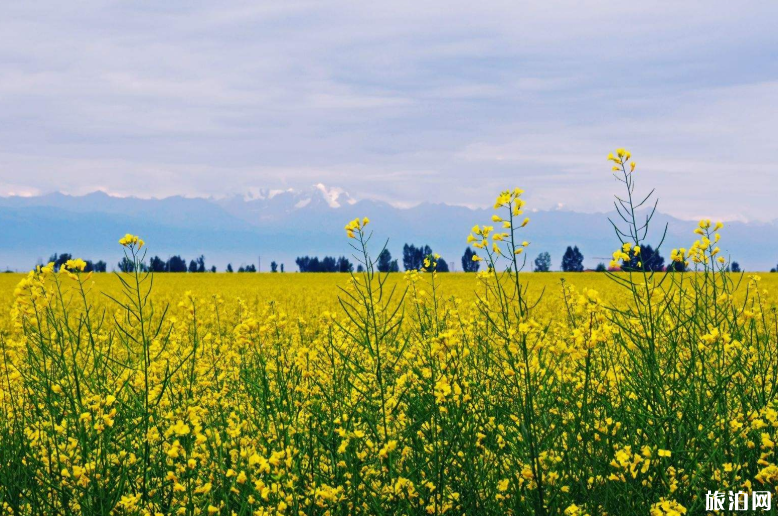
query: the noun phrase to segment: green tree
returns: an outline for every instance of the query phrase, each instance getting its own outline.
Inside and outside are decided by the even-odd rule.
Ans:
[[[564,272],[581,272],[584,270],[583,263],[584,258],[577,246],[573,247],[568,246],[562,258],[561,267]]]
[[[169,272],[176,272],[178,273],[183,272],[187,272],[187,267],[185,259],[178,255],[176,255],[169,258],[165,269]]]
[[[639,255],[635,255],[631,252],[631,258],[629,262],[623,262],[621,268],[625,271],[635,271],[642,270],[659,272],[664,270],[664,263],[665,259],[660,255],[658,249],[654,250],[651,245],[641,246]]]
[[[461,259],[462,266],[463,272],[474,273],[479,271],[480,265],[479,261],[474,261],[473,256],[477,253],[474,253],[470,247],[467,247]]]
[[[423,262],[424,258],[432,254],[431,248],[427,245],[417,247],[414,245],[405,244],[403,248],[403,265],[405,270],[421,270],[423,266]]]
[[[551,267],[551,255],[547,252],[542,252],[537,257],[534,262],[535,267],[534,270],[536,272],[549,272]]]
[[[135,263],[126,256],[118,263],[118,268],[120,272],[127,273],[131,273],[135,271]]]
[[[686,272],[687,268],[685,263],[683,262],[672,261],[667,267],[667,271],[672,272]]]
[[[337,272],[345,273],[346,272],[353,272],[354,268],[352,263],[345,257],[341,256],[338,260],[336,266]]]
[[[49,258],[49,262],[54,264],[54,271],[59,271],[60,267],[68,261],[72,259],[72,255],[69,253],[65,253],[59,254],[55,253]]]
[[[384,273],[391,271],[392,261],[392,257],[390,251],[385,247],[378,256],[377,261],[377,267],[379,271]]]
[[[156,273],[162,272],[166,272],[166,262],[159,257],[155,255],[149,262],[149,271]]]

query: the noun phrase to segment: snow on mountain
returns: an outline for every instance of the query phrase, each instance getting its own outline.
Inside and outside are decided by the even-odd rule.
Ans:
[[[393,257],[401,258],[403,243],[428,244],[458,269],[469,231],[473,224],[490,224],[491,210],[427,203],[403,209],[378,201],[353,199],[344,189],[317,184],[306,190],[253,190],[244,195],[220,199],[174,197],[151,199],[111,196],[102,192],[73,196],[58,193],[29,197],[0,197],[0,267],[26,270],[55,252],[68,252],[91,259],[103,259],[114,265],[122,255],[116,240],[126,232],[140,233],[148,243],[150,253],[165,257],[181,253],[187,260],[204,253],[209,262],[222,269],[227,264],[256,263],[259,255],[265,265],[274,260],[286,264],[286,270],[294,270],[294,257],[302,255],[349,255],[351,250],[342,229],[346,222],[356,217],[369,216],[375,236],[376,253],[386,240]],[[561,210],[529,212],[532,220],[524,235],[531,243],[529,259],[544,251],[551,252],[553,266],[557,268],[566,245],[578,245],[585,256],[585,264],[591,267],[606,259],[618,245],[606,214],[573,212]],[[749,270],[765,270],[778,265],[778,224],[731,222],[726,225],[721,243],[723,251]],[[652,242],[659,242],[661,228],[668,224],[668,234],[662,253],[667,256],[671,247],[688,246],[693,241],[695,222],[680,220],[664,214],[656,214]]]

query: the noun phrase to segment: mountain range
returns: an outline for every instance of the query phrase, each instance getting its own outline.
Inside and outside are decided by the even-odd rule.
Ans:
[[[329,189],[318,185],[307,191],[276,191],[221,199],[173,197],[150,199],[111,196],[100,191],[80,196],[55,193],[31,197],[11,196],[0,199],[0,267],[15,270],[28,270],[54,253],[68,252],[87,259],[106,261],[111,269],[123,255],[117,240],[127,232],[140,235],[147,241],[149,255],[169,256],[178,253],[188,260],[205,254],[207,264],[223,270],[229,262],[236,268],[244,264],[260,264],[260,271],[269,271],[271,260],[284,264],[287,271],[297,270],[294,261],[296,256],[351,255],[351,249],[342,226],[355,217],[370,217],[376,254],[388,239],[388,250],[402,263],[402,244],[429,245],[459,271],[468,232],[474,224],[490,224],[493,210],[425,203],[409,208],[399,208],[383,202],[368,200],[355,200],[339,189]],[[552,255],[552,268],[558,269],[565,247],[576,244],[584,255],[587,268],[606,261],[619,244],[608,218],[616,220],[616,213],[583,213],[559,210],[527,212],[531,221],[522,237],[531,242],[528,254],[530,260],[545,250]],[[738,262],[747,270],[767,270],[778,265],[778,221],[768,222],[730,222],[724,226],[720,246],[725,255]],[[667,258],[672,247],[688,247],[694,239],[693,231],[697,223],[657,212],[653,222],[652,244],[657,244],[665,224],[669,230],[661,253]]]

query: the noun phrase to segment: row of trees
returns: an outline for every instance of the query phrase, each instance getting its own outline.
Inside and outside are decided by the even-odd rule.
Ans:
[[[143,271],[158,273],[165,272],[182,273],[186,272],[195,273],[216,272],[216,266],[207,267],[205,261],[205,257],[202,255],[187,264],[186,260],[179,255],[175,255],[166,260],[156,256],[152,257],[147,264],[145,262],[140,264]],[[125,256],[117,265],[119,271],[124,272],[134,272],[135,263]],[[228,272],[232,272],[231,265],[228,265]]]
[[[207,267],[203,255],[188,262],[178,254],[165,260],[157,256],[152,257],[149,261],[139,264],[144,272],[158,272],[194,273],[217,272],[216,266]],[[54,265],[54,270],[58,272],[62,265],[73,258],[72,253],[65,253],[59,254],[55,253],[47,260]],[[85,272],[107,272],[107,263],[101,260],[94,262],[90,260],[85,260],[86,264]],[[121,272],[134,272],[134,262],[125,257],[115,265],[117,270]],[[251,264],[240,267],[236,272],[257,272],[256,265]],[[278,265],[275,261],[271,265],[272,272],[278,272]],[[235,272],[231,264],[227,264],[226,272]],[[280,270],[284,273],[284,267],[281,263]]]
[[[665,258],[649,244],[641,248],[640,256],[632,256],[628,262],[623,262],[619,268],[623,271],[633,271],[644,270],[658,272],[664,271],[685,272],[686,268],[685,263],[672,262],[665,267]],[[562,258],[561,269],[565,272],[580,272],[584,271],[583,261],[584,257],[577,246],[568,246]],[[551,258],[548,252],[543,252],[534,260],[535,272],[549,272],[551,265]],[[733,262],[729,268],[731,272],[738,273],[743,271],[738,262]],[[604,272],[608,269],[604,263],[599,263],[594,271]]]
[[[327,256],[320,260],[318,257],[311,257],[305,256],[296,258],[296,264],[301,272],[352,272],[354,269],[353,265],[346,257],[342,256],[338,258]]]
[[[155,272],[201,273],[218,271],[215,266],[207,267],[203,255],[188,262],[178,254],[165,260],[155,255],[147,263],[140,264],[144,271]],[[672,262],[665,268],[665,258],[649,244],[641,249],[640,257],[633,256],[629,262],[622,263],[621,270],[628,271],[640,270],[638,262],[647,270],[684,272],[686,268],[683,263]],[[323,258],[305,256],[295,259],[300,272],[352,272],[355,267],[344,255],[338,258],[327,256]],[[433,254],[429,245],[417,246],[406,243],[403,247],[403,266],[405,270],[424,270],[424,258]],[[562,272],[584,272],[584,257],[577,246],[568,246],[562,258],[561,267]],[[380,272],[399,272],[398,259],[393,259],[389,250],[385,248],[378,256],[377,267]],[[461,259],[462,271],[470,273],[478,272],[481,263],[472,259],[476,253],[468,246]],[[551,255],[547,252],[541,252],[533,262],[535,272],[549,272],[551,268]],[[86,272],[107,272],[107,262],[86,260]],[[54,264],[55,271],[74,256],[69,253],[55,254],[48,259]],[[133,272],[134,263],[124,257],[116,266],[120,272]],[[256,273],[258,268],[254,265],[250,264],[238,268],[237,273]],[[437,262],[437,272],[449,272],[448,263],[441,257]],[[284,265],[273,261],[271,265],[271,273],[284,272]],[[735,273],[743,272],[738,262],[732,262],[730,270]],[[608,270],[603,262],[594,269],[599,273]],[[231,273],[235,272],[232,265],[228,264],[225,271]],[[778,270],[777,266],[769,271],[774,273]]]
[[[573,247],[567,247],[562,259],[561,267],[564,272],[580,272],[584,271],[584,267],[583,263],[584,257],[576,245]],[[472,260],[475,253],[469,246],[465,251],[462,257],[462,267],[463,271],[473,273],[479,271],[480,262]],[[547,252],[543,252],[538,255],[534,261],[534,272],[549,272],[551,269],[551,255]]]
[[[352,272],[354,268],[352,263],[345,257],[336,258],[327,256],[323,258],[303,256],[295,259],[300,272]],[[405,244],[403,248],[403,266],[405,270],[425,270],[424,260],[433,254],[429,245],[417,246],[410,244]],[[393,259],[390,251],[384,248],[377,257],[377,269],[381,272],[399,272],[399,264],[397,259]],[[436,271],[441,272],[449,272],[448,264],[442,257],[436,261]],[[361,271],[361,265],[357,267],[357,271]]]
[[[73,256],[69,253],[65,253],[59,254],[55,253],[49,258],[48,262],[54,264],[54,270],[59,271],[60,267],[69,260],[73,259]],[[107,263],[101,260],[94,262],[91,260],[84,260],[86,264],[85,272],[106,272],[107,268]]]
[[[425,245],[417,247],[411,244],[405,244],[403,248],[403,265],[405,270],[425,270],[424,259],[434,254],[429,245]],[[435,268],[437,272],[449,272],[449,268],[448,264],[444,258],[441,257],[436,260],[436,266]],[[397,271],[399,268],[395,261],[392,270]],[[391,259],[391,254],[388,258]]]

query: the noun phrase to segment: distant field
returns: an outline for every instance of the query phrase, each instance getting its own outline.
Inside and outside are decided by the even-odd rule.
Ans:
[[[253,273],[216,273],[193,274],[189,273],[163,273],[154,275],[153,299],[163,302],[177,303],[183,293],[189,291],[203,299],[218,295],[229,303],[239,298],[253,308],[273,302],[279,307],[291,312],[310,313],[339,309],[338,296],[342,294],[339,288],[347,285],[349,275],[341,273]],[[604,273],[524,273],[521,281],[527,283],[530,295],[534,297],[543,295],[542,313],[550,315],[560,309],[563,302],[562,293],[563,281],[578,288],[592,288],[608,297],[626,294]],[[456,297],[468,302],[474,301],[477,293],[483,291],[476,274],[456,273],[439,274],[440,294],[443,298]],[[120,290],[121,284],[115,273],[93,274],[91,298],[99,304],[104,304],[107,300],[103,293],[115,296]],[[25,274],[0,274],[0,305],[3,309],[0,320],[6,320],[14,289]],[[778,294],[778,274],[759,273],[761,287],[767,291],[769,300]],[[404,273],[390,274],[389,285],[397,285],[400,289],[405,287]],[[63,277],[63,285],[68,286],[70,281]],[[745,281],[751,274],[747,273],[743,277]]]
[[[154,295],[160,297],[175,296],[186,290],[190,290],[203,297],[219,294],[225,298],[241,298],[247,301],[258,302],[274,301],[281,305],[303,308],[312,296],[333,306],[337,303],[338,288],[346,285],[349,274],[337,273],[247,273],[243,274],[233,273],[202,274],[180,273],[162,273],[154,276]],[[614,289],[616,284],[603,273],[569,273],[551,272],[547,273],[525,273],[522,280],[530,285],[531,292],[538,293],[544,289],[547,295],[552,297],[561,296],[561,286],[563,280],[577,286],[591,288],[604,292]],[[475,274],[460,273],[439,274],[442,295],[472,299],[479,286]],[[0,299],[6,305],[15,287],[25,274],[8,273],[0,275]],[[120,283],[114,273],[93,274],[95,290],[109,293],[119,288]],[[761,279],[761,285],[768,290],[778,290],[778,274],[756,273]],[[403,273],[390,274],[390,283],[402,284]],[[744,279],[753,274],[746,272]]]

